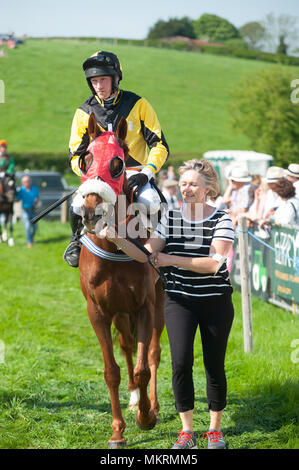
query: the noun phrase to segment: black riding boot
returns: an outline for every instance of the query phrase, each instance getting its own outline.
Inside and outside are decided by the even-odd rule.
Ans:
[[[81,244],[79,240],[81,236],[81,232],[83,227],[82,220],[81,216],[74,213],[72,207],[70,209],[70,223],[72,231],[72,235],[70,239],[70,243],[64,253],[63,258],[71,267],[78,267],[79,263],[79,259],[81,250]]]

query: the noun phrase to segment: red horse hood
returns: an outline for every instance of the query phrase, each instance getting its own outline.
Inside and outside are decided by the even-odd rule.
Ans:
[[[122,189],[124,178],[124,151],[119,145],[113,132],[105,132],[91,142],[87,150],[92,156],[92,161],[86,173],[81,176],[80,194],[84,197],[88,194],[93,193],[99,194],[105,201],[115,204],[116,200]],[[123,170],[117,175],[111,175],[111,165],[114,159],[122,160],[123,164]]]

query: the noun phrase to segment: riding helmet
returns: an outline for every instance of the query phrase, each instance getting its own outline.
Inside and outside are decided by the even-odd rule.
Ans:
[[[83,65],[83,69],[89,86],[93,94],[96,94],[91,84],[90,79],[97,76],[112,76],[113,80],[112,82],[114,91],[118,88],[120,80],[122,79],[122,68],[118,58],[115,54],[105,51],[99,51],[84,61]]]

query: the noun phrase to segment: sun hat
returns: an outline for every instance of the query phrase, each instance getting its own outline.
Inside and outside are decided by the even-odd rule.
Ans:
[[[177,180],[173,179],[166,179],[163,183],[163,187],[167,188],[170,187],[178,186],[179,182]]]
[[[248,170],[242,167],[233,167],[228,177],[230,180],[238,182],[249,182],[253,179],[252,178],[247,171]]]
[[[296,163],[289,165],[287,170],[286,171],[286,175],[291,176],[298,178],[299,178],[299,164],[294,164]]]
[[[268,168],[265,178],[263,178],[263,181],[268,183],[272,183],[276,182],[281,178],[286,176],[286,170],[285,170],[282,168],[274,166],[272,166]]]
[[[7,146],[7,142],[4,140],[0,140],[0,145],[8,147]]]

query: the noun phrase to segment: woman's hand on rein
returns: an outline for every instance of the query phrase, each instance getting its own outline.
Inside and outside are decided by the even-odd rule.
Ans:
[[[157,268],[161,267],[165,267],[171,265],[171,263],[169,259],[169,255],[165,254],[166,253],[154,252],[150,257],[150,259],[153,265]]]

